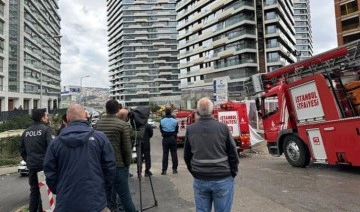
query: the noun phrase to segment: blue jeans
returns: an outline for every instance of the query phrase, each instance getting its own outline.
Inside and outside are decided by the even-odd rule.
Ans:
[[[134,212],[136,211],[134,203],[133,203],[130,191],[129,184],[129,169],[126,167],[117,167],[116,169],[116,173],[114,181],[113,188],[116,192],[118,195],[125,210],[125,211],[130,212]],[[111,188],[109,189],[108,187],[107,192],[107,194],[108,204],[113,202],[112,199]]]
[[[234,178],[231,176],[220,180],[212,181],[208,181],[195,179],[193,184],[195,200],[196,208],[196,212],[211,212],[212,203],[214,203],[215,212],[230,212],[231,210],[233,200],[234,188]]]

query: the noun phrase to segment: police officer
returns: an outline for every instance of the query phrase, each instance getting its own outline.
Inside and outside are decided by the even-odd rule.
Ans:
[[[43,164],[46,150],[51,141],[53,137],[53,131],[49,126],[49,118],[47,112],[43,109],[34,109],[32,112],[32,120],[34,121],[33,125],[26,129],[23,133],[21,137],[20,152],[23,159],[26,163],[29,170],[30,199],[29,204],[29,212],[43,211],[42,209],[41,198],[38,183],[37,173],[43,170]]]
[[[166,110],[165,108],[165,116],[160,122],[160,130],[163,138],[162,141],[163,151],[162,166],[162,170],[161,175],[166,175],[166,173],[168,166],[168,160],[169,150],[171,152],[173,174],[177,174],[178,173],[177,169],[178,165],[177,150],[177,143],[176,139],[178,131],[178,124],[177,120],[173,117],[171,113],[171,109],[167,108]]]

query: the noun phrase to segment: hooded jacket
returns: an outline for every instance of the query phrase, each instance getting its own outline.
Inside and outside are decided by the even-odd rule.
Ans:
[[[66,127],[59,134],[50,145],[46,153],[44,163],[44,171],[46,178],[46,183],[53,193],[57,195],[56,202],[56,211],[100,211],[106,207],[107,203],[105,189],[105,185],[110,185],[115,175],[116,165],[113,149],[111,144],[105,134],[99,131],[95,131],[89,127],[87,122],[85,121],[73,121]]]

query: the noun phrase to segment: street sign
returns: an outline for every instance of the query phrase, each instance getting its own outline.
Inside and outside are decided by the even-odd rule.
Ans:
[[[228,81],[229,77],[221,77],[217,78],[214,78],[213,82],[214,98],[216,102],[216,104],[220,104],[228,101]]]

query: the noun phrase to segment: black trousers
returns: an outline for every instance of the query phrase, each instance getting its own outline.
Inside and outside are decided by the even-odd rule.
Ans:
[[[29,212],[38,212],[43,211],[42,208],[41,196],[39,187],[37,173],[43,169],[29,169],[29,177],[30,193]]]
[[[172,168],[173,170],[177,170],[178,165],[177,148],[177,143],[176,138],[175,136],[171,136],[169,137],[164,137],[162,141],[163,151],[162,166],[162,170],[165,171],[167,170],[168,166],[168,158],[169,152],[170,150],[172,161]]]
[[[151,166],[151,162],[150,147],[150,141],[145,141],[141,142],[142,153],[143,157],[142,155],[144,162],[145,160],[145,173],[148,173],[150,170]]]

